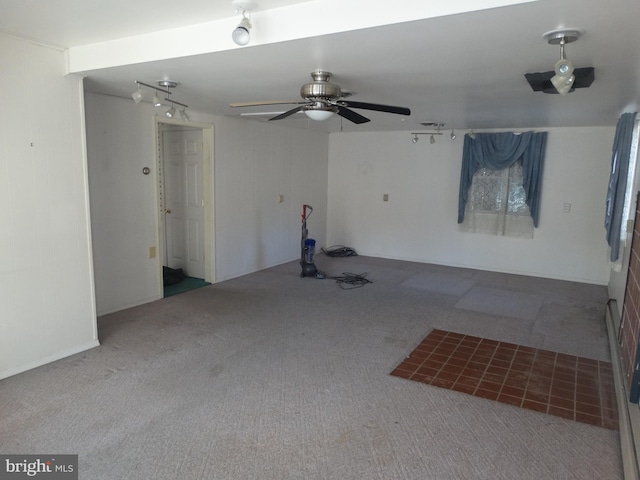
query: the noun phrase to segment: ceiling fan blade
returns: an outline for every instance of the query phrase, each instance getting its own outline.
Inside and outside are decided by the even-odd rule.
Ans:
[[[239,107],[257,106],[268,105],[296,104],[303,104],[309,102],[303,101],[293,100],[295,101],[262,101],[240,102],[230,103],[229,106],[234,108]]]
[[[403,107],[386,105],[369,103],[350,101],[345,101],[341,100],[336,103],[342,106],[354,108],[364,109],[404,115],[410,115],[411,113],[410,109]]]
[[[338,106],[338,115],[339,115],[357,124],[367,123],[371,120],[353,111],[341,106]]]
[[[274,117],[270,118],[269,121],[271,121],[283,119],[300,111],[303,109],[303,106],[299,106],[295,108],[294,108]]]

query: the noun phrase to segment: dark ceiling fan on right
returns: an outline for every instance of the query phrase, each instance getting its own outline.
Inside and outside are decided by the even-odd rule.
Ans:
[[[324,120],[336,114],[354,123],[359,124],[369,122],[370,119],[352,110],[352,108],[376,111],[404,115],[411,115],[410,108],[380,104],[350,101],[345,98],[351,95],[341,90],[340,86],[329,82],[332,73],[321,70],[315,70],[311,75],[313,82],[302,85],[300,92],[303,101],[260,101],[231,103],[229,107],[241,107],[294,104],[299,105],[268,120],[272,121],[284,119],[298,112],[303,112],[313,120]]]

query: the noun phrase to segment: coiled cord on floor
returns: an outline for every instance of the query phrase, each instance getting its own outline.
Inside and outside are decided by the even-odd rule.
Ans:
[[[370,280],[366,279],[367,273],[355,274],[347,272],[343,272],[343,276],[331,277],[331,278],[335,279],[339,286],[343,289],[350,289],[359,288],[363,286],[368,283],[372,283]]]
[[[341,245],[335,245],[324,249],[326,248],[322,248],[322,252],[327,256],[332,257],[343,257],[356,256],[358,255],[355,249]]]

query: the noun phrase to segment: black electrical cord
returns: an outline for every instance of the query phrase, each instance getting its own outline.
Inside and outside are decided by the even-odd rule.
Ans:
[[[332,257],[343,257],[356,256],[358,255],[355,249],[341,245],[337,245],[326,248],[322,248],[322,252],[327,256]]]
[[[359,288],[363,286],[368,283],[372,283],[370,280],[366,279],[367,273],[355,274],[347,272],[343,272],[343,276],[335,277],[330,277],[336,280],[336,281],[342,289],[350,289]]]

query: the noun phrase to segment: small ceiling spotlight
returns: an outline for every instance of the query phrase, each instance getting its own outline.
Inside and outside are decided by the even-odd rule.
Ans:
[[[435,142],[436,142],[433,134],[431,134],[430,139],[430,144],[435,144]]]
[[[456,133],[455,135],[453,128],[450,135],[450,139],[453,140],[457,139],[456,138]]]
[[[187,113],[185,108],[184,108],[180,110],[179,113],[181,120],[186,121],[190,120],[189,119],[189,117]]]
[[[162,102],[156,91],[153,98],[153,103],[154,107],[158,107],[162,106]]]
[[[415,143],[417,143],[419,140],[418,135],[414,133],[414,137],[412,138],[412,142]]]
[[[255,7],[255,3],[251,0],[233,0],[232,3],[236,9],[236,13],[242,12],[242,19],[232,33],[232,38],[235,43],[240,46],[244,46],[248,44],[250,40],[250,30],[252,26],[249,19],[246,16],[246,12],[250,12]]]
[[[176,110],[172,103],[171,106],[165,113],[165,116],[169,118],[173,118],[176,112]]]
[[[144,97],[143,93],[141,89],[141,86],[138,82],[138,87],[136,91],[132,94],[132,97],[134,101],[136,104],[140,102],[143,98]]]

